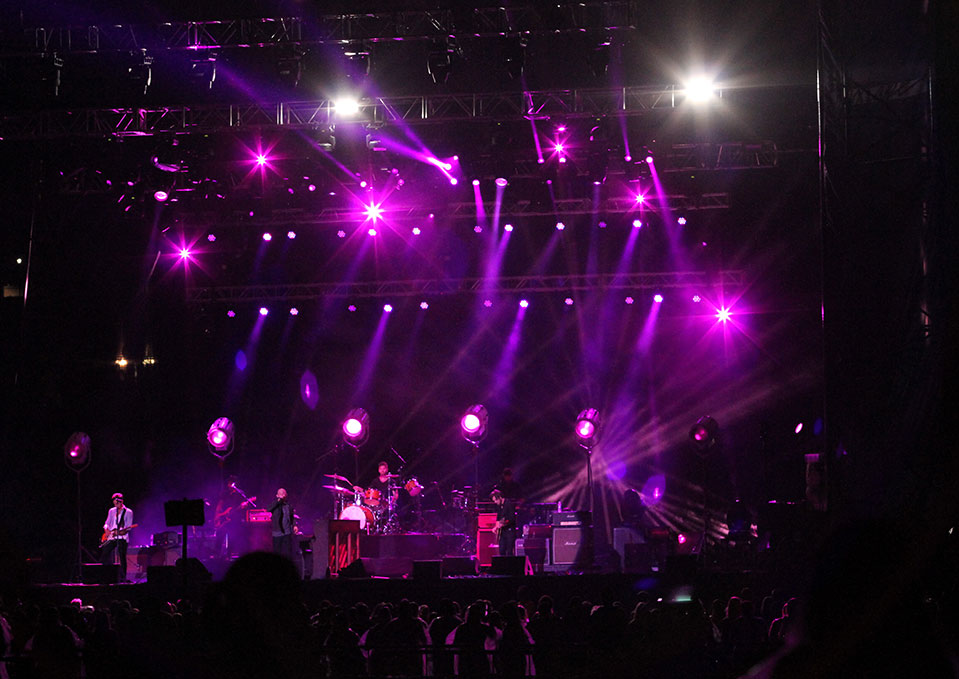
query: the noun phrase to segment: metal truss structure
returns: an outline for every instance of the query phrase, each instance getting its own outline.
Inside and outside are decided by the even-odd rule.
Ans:
[[[334,43],[445,39],[449,36],[496,37],[552,33],[632,29],[640,19],[637,0],[576,1],[575,2],[525,3],[480,8],[408,10],[293,17],[271,17],[208,21],[171,22],[154,25],[92,25],[77,27],[42,26],[24,30],[18,43],[8,45],[5,51],[8,56],[136,51],[199,50]]]
[[[297,102],[194,105],[151,108],[70,109],[12,113],[0,118],[0,139],[50,139],[71,137],[144,136],[164,134],[209,134],[224,131],[283,129],[298,130],[326,130],[342,122],[378,126],[399,123],[411,125],[457,121],[501,121],[558,116],[569,119],[603,116],[639,116],[654,110],[675,108],[684,101],[683,90],[675,87],[618,87],[535,91],[508,93],[471,93],[367,98],[360,100],[358,113],[345,118],[337,114],[335,101],[331,99]]]
[[[644,290],[686,287],[706,289],[721,285],[724,289],[735,289],[745,285],[746,275],[744,270],[723,270],[714,274],[699,271],[683,272],[526,276],[491,278],[429,279],[358,282],[332,282],[326,283],[191,287],[187,289],[187,302],[195,304],[265,303],[283,301],[298,301],[328,298],[388,298],[392,299],[417,296],[434,297],[454,294],[483,292],[492,296],[513,293],[542,293],[587,291],[600,289],[613,290]]]

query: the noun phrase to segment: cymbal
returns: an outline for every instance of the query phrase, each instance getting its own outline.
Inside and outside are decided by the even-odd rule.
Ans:
[[[333,485],[324,485],[323,488],[336,492],[343,494],[353,495],[355,491],[351,488],[344,488],[339,486]]]
[[[329,478],[349,484],[351,482],[347,478],[337,474],[327,474],[323,476]]]

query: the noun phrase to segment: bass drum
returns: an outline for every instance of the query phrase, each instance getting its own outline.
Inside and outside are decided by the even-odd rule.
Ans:
[[[374,524],[374,514],[369,508],[360,505],[352,504],[344,508],[339,517],[340,520],[353,520],[360,521],[360,530],[371,530]]]

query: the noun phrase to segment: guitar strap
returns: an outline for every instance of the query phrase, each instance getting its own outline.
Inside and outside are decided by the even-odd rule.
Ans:
[[[116,527],[118,531],[123,528],[124,521],[126,509],[125,507],[121,511],[117,519]],[[117,536],[119,538],[119,532]]]

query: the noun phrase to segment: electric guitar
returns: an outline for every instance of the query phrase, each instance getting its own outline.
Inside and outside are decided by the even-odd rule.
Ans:
[[[495,525],[493,529],[495,539],[498,541],[501,535],[503,529],[506,528],[509,521],[505,520],[498,520]]]
[[[215,513],[214,522],[214,528],[218,529],[231,520],[230,516],[233,511],[237,509],[242,509],[255,502],[257,496],[253,496],[243,501],[241,504],[228,507],[221,511]]]
[[[109,540],[114,539],[120,536],[126,535],[129,531],[138,526],[138,524],[133,524],[129,526],[117,529],[109,530],[104,531],[101,539],[100,546],[101,547],[106,544]]]

